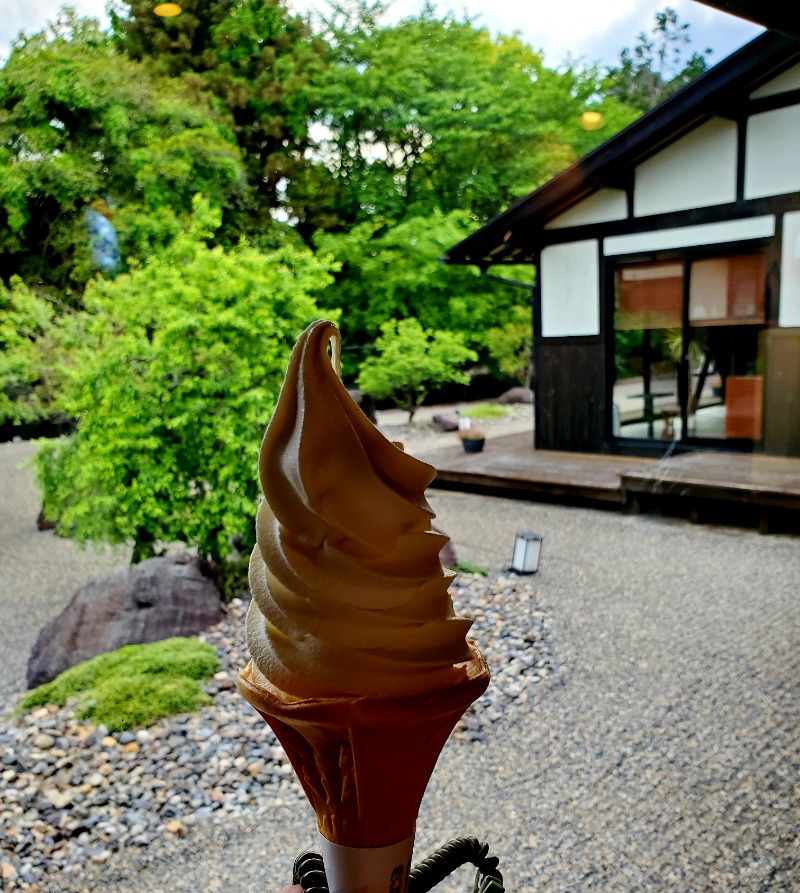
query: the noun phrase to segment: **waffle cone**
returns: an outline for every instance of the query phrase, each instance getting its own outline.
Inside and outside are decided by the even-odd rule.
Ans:
[[[423,696],[400,698],[339,697],[296,699],[273,686],[251,661],[238,677],[238,689],[272,728],[288,755],[316,815],[320,832],[331,842],[347,847],[385,847],[412,835],[424,791],[446,740],[469,705],[485,691],[490,677],[484,658],[471,642],[471,658],[460,683]]]

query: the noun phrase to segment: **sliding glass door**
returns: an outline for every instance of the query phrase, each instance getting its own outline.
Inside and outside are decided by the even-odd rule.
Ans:
[[[765,260],[762,253],[702,259],[690,264],[688,328],[689,357],[693,368],[692,386],[688,406],[688,435],[697,438],[758,441],[762,438],[763,360],[760,352],[763,341],[759,334],[765,327]]]
[[[613,422],[615,435],[626,438],[672,440],[680,429],[679,367],[683,354],[682,322],[683,318],[683,264],[680,259],[627,264],[618,267],[615,276],[615,362],[616,380],[613,397]]]
[[[763,251],[736,255],[693,258],[680,257],[619,264],[615,271],[614,349],[616,380],[613,388],[612,423],[614,436],[633,440],[680,441],[726,440],[750,447],[762,438],[762,382],[761,331],[766,327],[765,296],[766,271]]]

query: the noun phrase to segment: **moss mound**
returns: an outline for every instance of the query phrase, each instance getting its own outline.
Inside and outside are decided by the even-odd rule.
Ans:
[[[508,409],[503,406],[495,404],[485,404],[472,407],[467,410],[463,413],[473,419],[481,420],[486,419],[492,419],[504,417],[508,414]]]
[[[20,711],[47,704],[63,706],[70,697],[77,697],[76,716],[105,726],[112,732],[146,726],[163,717],[194,710],[211,700],[200,687],[221,668],[214,647],[195,639],[173,638],[149,644],[126,646],[114,652],[103,654],[70,668],[51,682],[33,689],[22,698],[19,707]]]
[[[458,561],[456,565],[455,570],[461,573],[478,575],[484,577],[488,575],[488,571],[481,566],[466,562]]]

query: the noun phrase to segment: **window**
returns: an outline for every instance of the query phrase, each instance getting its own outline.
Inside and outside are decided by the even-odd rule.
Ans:
[[[620,330],[633,330],[680,327],[682,323],[682,265],[680,261],[661,261],[648,263],[626,265],[618,269],[616,286],[617,304],[616,327]]]
[[[765,291],[766,275],[764,255],[759,253],[695,261],[691,266],[689,308],[689,317],[691,325],[702,326],[761,324],[765,323]]]
[[[616,381],[613,387],[612,433],[619,437],[651,439],[733,439],[758,441],[762,438],[763,363],[761,330],[766,327],[766,260],[763,251],[690,260],[688,267],[688,307],[684,307],[684,257],[620,264],[615,271],[615,355]]]

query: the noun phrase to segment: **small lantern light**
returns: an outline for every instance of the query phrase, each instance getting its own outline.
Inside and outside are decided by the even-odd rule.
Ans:
[[[603,127],[605,123],[604,118],[600,112],[587,110],[583,112],[578,121],[580,127],[587,131],[595,131]]]
[[[538,569],[543,538],[535,532],[516,533],[512,562],[512,569],[518,573],[523,574],[536,573]]]
[[[154,7],[153,12],[157,15],[164,18],[170,18],[181,14],[182,10],[179,4],[166,2],[168,3],[161,3]]]

